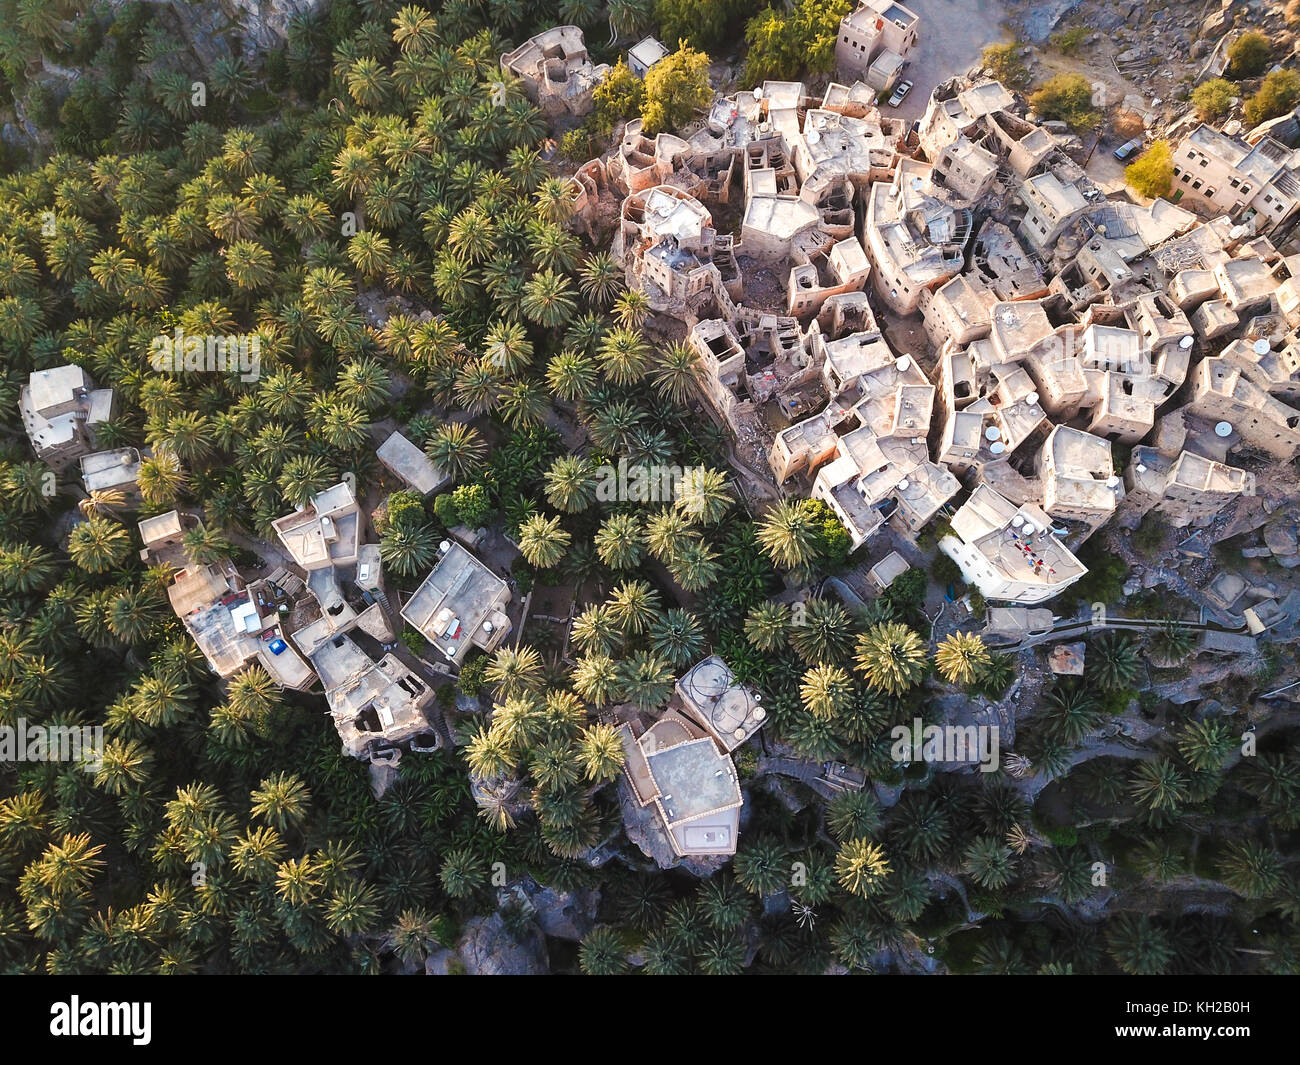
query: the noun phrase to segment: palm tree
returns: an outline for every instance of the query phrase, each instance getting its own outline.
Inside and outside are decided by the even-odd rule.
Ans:
[[[839,663],[847,660],[853,648],[855,635],[853,621],[843,606],[829,599],[814,598],[807,601],[798,622],[790,628],[790,641],[796,651],[807,663]]]
[[[691,527],[690,523],[677,509],[663,509],[648,520],[645,527],[644,537],[646,545],[651,554],[661,561],[671,563],[679,557],[685,545],[698,535]]]
[[[476,889],[488,882],[489,871],[486,862],[470,847],[460,847],[447,852],[443,860],[439,874],[443,889],[452,899],[469,898]]]
[[[534,648],[524,646],[517,649],[502,649],[498,651],[484,673],[485,680],[498,688],[502,697],[507,698],[518,693],[539,690],[543,681],[541,657]]]
[[[521,552],[530,565],[543,569],[550,568],[560,561],[571,541],[571,535],[561,528],[558,517],[546,518],[539,514],[534,514],[520,525],[518,543]]]
[[[519,307],[525,316],[545,328],[558,328],[566,324],[576,311],[576,302],[573,297],[571,284],[565,276],[557,274],[550,270],[544,270],[529,278],[524,287],[524,296]]]
[[[572,688],[585,699],[599,707],[613,700],[620,690],[618,667],[608,655],[594,652],[585,655],[579,659],[571,676]]]
[[[532,380],[517,380],[503,388],[500,394],[499,415],[505,423],[516,429],[530,426],[541,425],[549,409],[549,403],[540,382]]]
[[[160,446],[153,456],[144,460],[140,466],[138,476],[138,485],[145,502],[156,505],[173,502],[186,485],[186,478],[176,455],[166,448]]]
[[[580,746],[580,752],[586,778],[594,783],[605,783],[615,779],[624,762],[625,753],[619,733],[611,724],[596,723],[584,729]]]
[[[623,638],[621,630],[610,608],[605,605],[595,605],[587,608],[574,619],[571,631],[572,641],[583,651],[589,653],[608,654],[621,645]]]
[[[1175,953],[1168,934],[1145,915],[1122,913],[1108,923],[1105,936],[1107,951],[1121,970],[1132,975],[1160,975],[1166,972],[1173,960]]]
[[[500,400],[501,390],[500,372],[495,365],[490,355],[469,362],[462,368],[455,386],[455,393],[458,401],[465,410],[476,415],[485,413],[494,409]]]
[[[639,289],[626,289],[615,299],[612,313],[615,320],[621,327],[632,330],[639,330],[651,312],[649,295]]]
[[[1009,847],[995,837],[987,836],[978,839],[968,847],[965,856],[965,871],[982,887],[993,890],[998,890],[1008,885],[1014,878],[1014,864]]]
[[[804,673],[800,689],[800,695],[804,708],[815,716],[824,720],[833,720],[846,708],[853,696],[853,684],[848,674],[838,666],[823,664],[815,666]]]
[[[676,498],[676,506],[688,519],[708,525],[715,524],[725,516],[734,501],[733,497],[727,486],[726,476],[720,471],[702,466],[688,467],[678,487]]]
[[[1077,744],[1083,737],[1096,728],[1100,717],[1100,712],[1092,692],[1086,687],[1064,683],[1053,685],[1044,698],[1045,704],[1055,712],[1049,719],[1048,728],[1049,733],[1067,745]]]
[[[884,622],[875,625],[857,639],[855,658],[856,669],[863,673],[870,688],[891,695],[899,695],[918,684],[924,678],[927,667],[926,647],[915,632],[902,623]]]
[[[149,779],[154,754],[140,741],[132,739],[125,740],[114,738],[104,745],[99,767],[95,774],[95,785],[104,788],[110,795],[120,795],[129,789],[139,786]]]
[[[670,609],[652,624],[649,631],[650,643],[654,651],[664,657],[674,668],[681,669],[701,658],[704,646],[703,630],[694,615],[683,609]]]
[[[572,454],[558,457],[545,475],[545,493],[548,502],[557,509],[569,513],[577,513],[587,509],[595,499],[594,471],[590,459]]]
[[[1275,895],[1283,885],[1283,869],[1280,857],[1276,851],[1255,840],[1245,840],[1231,843],[1220,862],[1220,878],[1236,893],[1248,899],[1260,899]]]
[[[430,526],[400,527],[391,524],[380,538],[380,553],[383,563],[399,576],[410,577],[431,567],[436,554],[436,539]]]
[[[1088,671],[1092,678],[1103,691],[1118,691],[1132,686],[1139,669],[1139,661],[1135,645],[1128,635],[1116,630],[1104,633],[1093,642],[1088,662]]]
[[[699,354],[688,344],[679,342],[671,345],[663,352],[653,372],[654,385],[658,394],[683,407],[693,395],[700,380]]]
[[[866,898],[880,892],[890,871],[890,867],[882,848],[866,838],[854,838],[842,843],[836,855],[835,866],[836,875],[842,887],[850,894]]]
[[[660,706],[667,701],[672,692],[674,677],[668,662],[655,653],[647,651],[637,651],[620,665],[618,671],[619,684],[626,699],[642,710],[649,710]]]
[[[582,939],[579,952],[579,966],[584,974],[596,976],[620,975],[628,971],[627,948],[618,929],[607,926],[596,926]]]
[[[776,565],[789,569],[806,566],[816,557],[818,544],[816,524],[803,500],[782,502],[770,510],[760,525],[757,536],[759,543]]]
[[[660,596],[644,581],[626,581],[614,589],[607,603],[614,619],[625,634],[638,635],[646,631],[660,609]]]
[[[1159,629],[1150,636],[1148,643],[1148,653],[1153,665],[1163,668],[1169,668],[1183,661],[1192,651],[1196,642],[1192,631],[1179,621],[1172,619],[1166,619],[1161,622]]]
[[[579,283],[581,291],[593,307],[600,308],[607,306],[616,296],[623,286],[624,270],[607,252],[597,252],[588,256],[581,269]]]
[[[278,831],[283,832],[301,825],[307,817],[311,795],[304,782],[296,774],[280,772],[262,780],[250,795],[250,813]]]
[[[124,590],[110,601],[106,618],[108,627],[115,637],[130,645],[143,642],[161,615],[161,609],[155,597],[145,589],[135,590]]]
[[[367,357],[349,363],[339,375],[337,383],[339,394],[369,412],[383,406],[390,398],[390,375],[388,370],[374,358]]]
[[[1188,798],[1188,784],[1187,779],[1173,760],[1163,755],[1151,760],[1140,762],[1134,770],[1130,779],[1130,791],[1136,801],[1154,811],[1174,811]]]
[[[487,454],[487,446],[478,431],[471,426],[456,421],[442,426],[432,434],[425,448],[426,454],[435,467],[454,480],[461,481],[468,480],[478,472]]]
[[[716,583],[722,572],[722,565],[719,561],[718,554],[706,544],[701,541],[687,541],[669,564],[669,569],[674,579],[687,592],[701,592]]]
[[[612,514],[601,526],[594,538],[594,543],[601,560],[612,569],[632,569],[639,565],[643,550],[640,524],[638,518],[632,513]]]
[[[983,640],[976,634],[954,632],[939,643],[935,657],[937,671],[950,683],[965,685],[972,683],[981,670],[989,664],[991,655]]]
[[[603,404],[592,416],[588,426],[590,435],[597,447],[606,452],[616,452],[625,449],[629,435],[638,427],[644,416],[630,401],[619,400],[609,403]]]
[[[596,386],[597,374],[595,363],[589,356],[566,349],[555,356],[549,361],[546,373],[547,382],[552,392],[561,399],[569,403],[588,399]]]
[[[623,327],[611,331],[606,335],[599,348],[597,354],[603,369],[610,381],[619,386],[632,385],[641,379],[648,370],[650,361],[650,348],[639,333]]]
[[[474,777],[484,780],[491,780],[507,776],[513,771],[518,761],[516,752],[498,730],[481,728],[471,737],[465,748],[466,761]]]
[[[790,608],[785,604],[768,599],[749,609],[744,625],[744,633],[750,644],[760,651],[769,652],[778,650],[785,645],[790,631]]]
[[[1178,738],[1177,747],[1180,754],[1195,771],[1202,772],[1214,772],[1222,768],[1228,756],[1237,746],[1238,741],[1230,724],[1220,717],[1202,721],[1189,723]]]
[[[232,545],[221,533],[199,524],[194,528],[186,531],[182,537],[182,544],[189,558],[199,565],[208,565],[230,556],[233,552]]]
[[[74,563],[88,572],[93,574],[104,573],[116,568],[124,562],[130,550],[130,538],[125,528],[118,522],[96,516],[92,517],[74,527],[69,537],[68,552]]]

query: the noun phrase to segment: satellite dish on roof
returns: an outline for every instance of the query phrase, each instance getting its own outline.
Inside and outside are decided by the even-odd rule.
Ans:
[[[762,87],[756,87],[753,91],[754,99],[763,99],[763,91]]]
[[[1214,430],[1215,434],[1221,438],[1225,438],[1231,435],[1233,431],[1231,423],[1224,421],[1220,421],[1215,425]]]
[[[805,138],[808,144],[815,145],[820,139],[820,135],[815,128],[810,130],[805,134]]]
[[[1011,520],[1012,526],[1017,529],[1024,525],[1025,520],[1021,515],[1017,514]]]
[[[1194,343],[1194,337],[1190,334],[1183,337],[1179,340],[1179,347],[1184,350],[1190,349]]]
[[[1148,470],[1144,463],[1138,463],[1136,467],[1137,472],[1144,473]]]
[[[1230,230],[1229,235],[1231,239],[1239,239],[1247,234],[1249,230],[1247,226],[1240,224],[1233,226]]]
[[[1006,446],[1000,441],[995,441],[990,446],[991,453],[995,455],[1000,455],[1006,450]]]
[[[1035,391],[1030,391],[1025,398],[1028,405],[1033,406],[1037,405],[1039,401],[1039,394]]]
[[[1268,354],[1270,350],[1270,345],[1267,339],[1261,338],[1254,341],[1253,348],[1255,354],[1260,355]]]
[[[445,553],[450,550],[451,544],[448,540],[444,540],[439,543],[439,550],[441,553]]]
[[[905,478],[901,478],[898,483],[898,487],[900,491],[904,491],[910,487],[910,482]]]
[[[1106,486],[1110,488],[1116,488],[1120,482],[1119,476],[1112,475],[1106,479]]]
[[[491,621],[487,621],[483,623],[483,630],[488,633],[491,633],[494,629],[493,623]]]
[[[910,366],[910,360],[908,356],[904,355],[899,357],[895,361],[895,366],[897,371],[902,372],[906,372]]]
[[[985,429],[985,436],[988,441],[997,441],[1000,439],[1001,435],[1000,429],[996,426],[990,426]]]

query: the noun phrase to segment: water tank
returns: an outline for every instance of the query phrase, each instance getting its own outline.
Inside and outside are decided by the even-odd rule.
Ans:
[[[986,439],[992,442],[999,441],[1001,436],[1000,429],[996,426],[990,426],[985,429],[985,434]]]
[[[1006,449],[1005,445],[1000,441],[995,441],[990,446],[991,453],[995,455],[1001,455]]]
[[[444,554],[450,550],[451,544],[449,541],[444,540],[439,543],[439,551]]]
[[[1040,397],[1037,391],[1032,391],[1025,396],[1026,402],[1029,406],[1036,406],[1039,402]]]
[[[1215,434],[1221,438],[1225,438],[1231,435],[1233,431],[1231,423],[1224,421],[1220,421],[1215,425],[1214,430]]]
[[[1253,345],[1253,351],[1258,355],[1265,355],[1269,353],[1271,347],[1268,339],[1260,338],[1255,341]]]
[[[1183,337],[1179,340],[1179,347],[1184,350],[1190,349],[1194,343],[1194,337],[1190,334]]]

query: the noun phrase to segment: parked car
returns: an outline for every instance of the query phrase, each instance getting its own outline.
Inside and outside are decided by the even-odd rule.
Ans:
[[[1136,137],[1124,143],[1112,153],[1116,159],[1121,161],[1126,159],[1142,148],[1143,144],[1143,137]]]
[[[913,87],[913,82],[909,80],[904,80],[898,83],[888,101],[889,106],[894,107],[900,106],[903,101]]]

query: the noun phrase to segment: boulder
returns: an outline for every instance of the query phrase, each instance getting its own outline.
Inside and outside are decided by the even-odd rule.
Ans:
[[[549,972],[549,961],[544,937],[540,931],[532,929],[519,941],[507,931],[501,914],[493,914],[487,918],[475,917],[466,922],[464,932],[457,945],[457,951],[468,975],[541,975]]]

